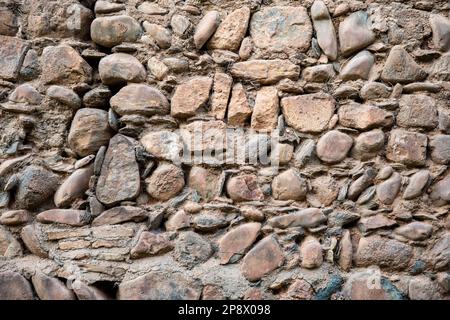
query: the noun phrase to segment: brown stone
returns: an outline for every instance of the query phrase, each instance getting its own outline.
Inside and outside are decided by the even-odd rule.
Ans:
[[[0,35],[0,42],[3,44],[0,48],[0,78],[7,80],[16,80],[18,76],[26,53],[29,48],[29,43],[22,40],[18,38],[2,35]]]
[[[169,217],[165,223],[165,229],[168,231],[175,231],[186,228],[190,226],[190,216],[186,214],[187,213],[183,210],[178,210],[177,212]]]
[[[274,236],[267,236],[256,244],[245,256],[241,265],[241,271],[245,278],[250,281],[257,281],[266,275],[284,264],[285,258],[282,250],[278,242]]]
[[[94,42],[102,46],[110,48],[123,42],[134,42],[138,39],[142,32],[142,29],[139,23],[132,17],[125,15],[118,15],[114,16],[104,16],[98,17],[91,23],[91,37]]]
[[[334,113],[335,107],[335,101],[330,95],[323,93],[315,93],[306,95],[287,97],[281,99],[281,105],[283,114],[288,125],[301,132],[310,132],[314,133],[321,132],[327,128],[328,124]]]
[[[375,61],[375,57],[368,51],[365,50],[360,52],[347,62],[342,68],[340,72],[340,77],[344,80],[352,80],[363,79],[368,80],[370,73]]]
[[[433,228],[431,224],[420,222],[415,221],[399,227],[394,231],[395,233],[396,234],[409,240],[418,241],[425,240],[429,238],[431,236]]]
[[[431,152],[431,158],[435,163],[442,164],[450,164],[450,135],[435,135],[431,140],[429,146],[430,144]]]
[[[79,54],[74,48],[64,44],[62,45],[45,47],[41,57],[41,65],[43,72],[41,77],[45,84],[69,85],[86,82],[90,83],[92,79],[92,68]]]
[[[151,256],[165,253],[173,249],[173,245],[166,234],[159,234],[147,231],[143,231],[140,235],[138,241],[135,246],[131,249],[130,256],[132,259],[136,259],[141,258],[147,256]]]
[[[285,300],[313,300],[314,296],[314,290],[313,288],[306,280],[302,279],[296,279],[289,287],[286,292],[282,295],[282,299]]]
[[[233,86],[230,101],[228,106],[227,121],[228,125],[233,126],[244,126],[247,120],[252,113],[252,109],[249,107],[245,90],[242,84],[238,83]]]
[[[226,124],[220,120],[216,120],[214,121],[194,121],[187,125],[181,127],[181,131],[180,133],[185,146],[190,153],[201,152],[204,157],[208,156],[205,151],[211,152],[212,151],[219,153],[226,149]]]
[[[432,28],[433,42],[435,48],[442,51],[446,51],[450,50],[450,22],[449,18],[441,15],[435,14],[431,14],[429,20],[431,28]]]
[[[82,226],[88,224],[86,213],[84,210],[64,209],[52,209],[39,213],[36,217],[36,221],[43,223],[56,223],[65,224],[73,226]]]
[[[326,82],[333,78],[336,74],[336,73],[332,64],[324,64],[322,65],[318,65],[305,68],[302,72],[302,76],[305,81],[310,82],[316,82],[320,83],[322,82]]]
[[[35,226],[32,224],[26,226],[22,228],[21,233],[21,238],[28,250],[33,254],[39,257],[44,258],[48,258],[48,254],[47,252],[42,246],[37,235]]]
[[[29,104],[34,105],[39,105],[41,102],[43,97],[42,96],[33,86],[27,83],[26,83],[16,87],[13,92],[9,95],[8,100],[12,102]]]
[[[373,236],[360,239],[355,259],[356,265],[359,267],[367,267],[371,265],[376,265],[383,269],[394,270],[403,270],[408,267],[410,261],[413,255],[413,252],[411,247],[395,240],[386,239],[379,236]]]
[[[66,105],[75,110],[78,110],[81,106],[81,100],[79,96],[71,89],[61,86],[53,85],[48,88],[46,92],[47,96],[48,96],[53,99],[64,105]]]
[[[94,286],[88,285],[79,280],[75,280],[72,284],[72,288],[76,295],[79,301],[80,300],[109,300],[110,298],[103,292]]]
[[[128,206],[119,206],[107,210],[102,213],[92,221],[92,226],[109,225],[118,224],[131,221],[136,222],[140,222],[148,218],[147,212],[145,210],[138,207]]]
[[[20,274],[16,272],[10,271],[4,271],[0,273],[0,300],[33,300],[34,298],[32,288],[29,282]]]
[[[431,193],[430,195],[431,199],[438,201],[441,205],[447,203],[445,202],[450,202],[450,174],[447,174],[444,178],[436,183],[432,188]]]
[[[144,67],[134,56],[124,53],[114,53],[101,59],[98,68],[100,77],[102,82],[106,85],[117,85],[132,82],[143,82],[146,77],[146,71]]]
[[[400,174],[394,171],[390,178],[377,185],[376,192],[379,201],[387,205],[393,203],[400,190],[401,185],[402,181],[402,178]]]
[[[197,300],[200,298],[201,290],[200,286],[191,279],[186,277],[180,273],[164,271],[153,271],[132,280],[123,281],[119,286],[117,297],[120,300]]]
[[[390,228],[396,225],[397,223],[393,220],[386,217],[385,215],[381,214],[376,214],[376,215],[368,217],[364,217],[360,219],[359,224],[359,228],[363,233],[367,233],[378,229],[386,228]]]
[[[196,48],[199,49],[205,44],[214,33],[219,25],[220,21],[220,17],[219,12],[215,11],[208,11],[199,22],[197,26],[193,37]]]
[[[377,127],[388,127],[392,126],[394,118],[393,114],[375,106],[365,104],[361,105],[356,103],[351,103],[340,107],[338,112],[339,118],[339,123],[343,126],[361,130],[366,130],[371,129]]]
[[[273,227],[282,229],[301,226],[311,228],[316,227],[325,222],[327,218],[320,209],[316,208],[309,208],[303,209],[290,213],[270,218],[267,222]]]
[[[168,99],[157,89],[144,84],[129,84],[121,89],[117,94],[112,97],[110,101],[111,107],[117,114],[121,115],[136,114],[148,116],[157,114],[161,115],[168,114],[170,109]]]
[[[89,108],[83,108],[78,110],[72,122],[68,137],[69,146],[81,157],[96,153],[100,147],[107,144],[112,136],[112,132],[108,123],[108,113],[104,110]]]
[[[388,144],[386,157],[391,161],[402,163],[406,165],[417,166],[421,166],[425,164],[426,157],[427,137],[426,135],[420,133],[410,132],[400,129],[395,129],[390,132],[390,136]]]
[[[239,48],[242,40],[247,32],[248,24],[250,17],[250,9],[247,7],[242,7],[242,8],[235,10],[228,15],[224,18],[211,38],[208,43],[208,49],[219,49],[233,51],[237,51]]]
[[[317,144],[316,148],[316,152],[319,159],[327,163],[336,163],[344,160],[352,146],[353,142],[352,138],[346,134],[336,130],[332,130],[321,136]]]
[[[338,195],[339,191],[339,185],[337,181],[332,177],[327,175],[323,175],[316,178],[310,181],[311,189],[307,196],[308,203],[317,203],[324,206],[328,206],[332,204],[336,199]]]
[[[147,35],[149,35],[159,48],[166,49],[170,48],[172,41],[172,31],[158,24],[152,23],[147,22],[149,21],[144,21],[143,26]]]
[[[259,82],[260,83],[269,85],[277,82],[284,78],[287,78],[293,80],[297,80],[300,73],[300,67],[292,63],[288,60],[252,60],[248,61],[235,63],[231,68],[230,72],[233,77]]]
[[[435,128],[438,124],[438,115],[436,107],[436,103],[434,99],[428,96],[421,94],[413,94],[411,95],[402,95],[399,103],[400,109],[397,115],[396,119],[398,126],[403,127],[417,127],[427,129],[431,129]]]
[[[272,194],[275,199],[282,200],[301,200],[305,198],[308,190],[307,181],[301,176],[299,171],[295,169],[288,169],[274,178],[272,184]]]
[[[258,184],[256,176],[249,174],[233,177],[229,179],[226,185],[226,189],[228,194],[231,199],[237,202],[242,201],[263,200],[264,196]]]
[[[220,258],[220,264],[234,263],[238,261],[248,250],[255,241],[260,231],[261,227],[260,223],[253,222],[249,223],[243,224],[231,230],[224,235],[219,241],[219,250],[218,254]]]
[[[203,106],[207,102],[209,98],[209,94],[212,86],[212,79],[208,77],[197,77],[189,80],[182,84],[178,85],[173,96],[171,100],[171,115],[174,117],[179,117],[183,118],[192,116],[196,114],[199,108]]]
[[[404,48],[398,45],[392,48],[387,59],[385,63],[384,68],[381,74],[381,79],[386,82],[393,83],[407,83],[424,80],[426,78],[427,74],[414,60]]]
[[[38,271],[32,278],[32,282],[35,290],[40,300],[76,300],[74,292],[66,287],[66,285],[60,280],[56,278],[50,277]]]
[[[315,237],[309,236],[302,243],[300,247],[301,265],[303,268],[312,269],[320,267],[323,262],[322,246]]]
[[[262,87],[257,93],[253,110],[251,121],[251,127],[257,131],[264,132],[269,132],[275,129],[277,125],[278,116],[279,110],[279,106],[278,93],[276,87]]]
[[[3,212],[0,216],[0,224],[6,225],[9,226],[15,226],[19,225],[24,224],[30,220],[30,213],[26,210],[10,210],[12,211],[7,211]]]
[[[430,252],[430,262],[434,269],[440,271],[448,271],[450,267],[450,233],[446,232],[440,237],[437,240],[434,244]]]
[[[54,202],[57,207],[61,208],[69,206],[74,201],[78,198],[82,198],[89,187],[89,181],[93,173],[93,165],[89,165],[89,166],[75,170],[58,188],[54,196]]]
[[[185,184],[183,171],[178,167],[172,164],[160,164],[157,169],[153,172],[151,176],[145,180],[147,192],[154,198],[160,200],[166,201],[178,194],[183,188]]]
[[[217,72],[214,74],[213,91],[211,98],[211,109],[210,114],[212,114],[215,118],[220,120],[225,118],[226,111],[231,90],[233,81],[232,77],[225,73]]]
[[[397,288],[379,274],[370,270],[357,272],[351,275],[344,286],[343,291],[344,295],[349,299],[354,300],[397,300],[402,299],[402,296]]]
[[[327,7],[323,1],[315,1],[311,7],[311,17],[313,21],[313,25],[315,30],[318,43],[320,47],[326,56],[331,60],[335,60],[337,57],[337,39],[335,29],[330,15]]]
[[[10,259],[22,255],[22,249],[20,244],[10,232],[4,228],[5,227],[0,226],[0,257],[4,257]]]
[[[305,8],[300,6],[277,6],[273,7],[262,8],[254,13],[251,19],[250,26],[250,34],[256,47],[272,52],[284,52],[288,53],[299,52],[305,52],[309,49],[312,35],[312,25]]]
[[[339,256],[338,262],[341,269],[348,272],[350,269],[352,265],[353,257],[353,249],[350,232],[349,230],[344,230],[343,233],[339,246],[339,253],[340,251]]]
[[[412,176],[411,177],[407,186],[403,194],[403,198],[407,200],[409,200],[417,197],[421,195],[428,183],[430,178],[430,172],[427,170],[420,170]]]
[[[345,56],[347,56],[354,52],[359,50],[371,44],[375,40],[375,36],[374,32],[370,28],[370,23],[369,17],[367,13],[363,11],[358,11],[353,13],[347,17],[340,23],[339,28],[339,33],[340,47],[341,53]]]
[[[130,200],[136,198],[140,191],[140,181],[139,168],[136,159],[134,147],[134,143],[130,139],[123,135],[117,134],[110,141],[101,170],[96,189],[96,195],[98,200],[104,204],[109,206],[126,200]]]
[[[382,130],[378,129],[373,129],[373,130],[366,132],[360,134],[355,140],[353,147],[351,151],[351,156],[357,159],[365,161],[376,156],[381,151],[384,146],[385,140],[385,136]]]
[[[199,166],[195,166],[191,168],[189,174],[188,183],[189,187],[193,189],[198,192],[201,197],[206,201],[212,201],[217,195],[218,197],[219,181],[220,175],[213,170],[209,169],[209,170]]]

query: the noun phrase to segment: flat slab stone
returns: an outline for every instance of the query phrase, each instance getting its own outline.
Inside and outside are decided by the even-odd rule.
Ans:
[[[25,57],[25,55],[30,46],[28,42],[22,40],[17,38],[8,36],[0,35],[0,78],[3,79],[12,81],[17,79],[20,70]]]

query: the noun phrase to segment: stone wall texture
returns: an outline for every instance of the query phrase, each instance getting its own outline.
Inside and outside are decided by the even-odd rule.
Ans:
[[[450,298],[450,5],[447,0],[241,0],[106,0],[0,0],[0,299],[446,299]]]

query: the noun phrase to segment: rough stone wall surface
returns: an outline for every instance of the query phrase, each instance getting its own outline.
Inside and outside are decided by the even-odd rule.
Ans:
[[[0,0],[0,299],[450,299],[450,3],[445,0],[331,0],[213,1],[191,0],[66,0],[60,1]]]

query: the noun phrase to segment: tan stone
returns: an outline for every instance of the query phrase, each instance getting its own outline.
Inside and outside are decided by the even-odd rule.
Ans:
[[[145,180],[146,184],[146,189],[149,194],[154,198],[160,200],[168,200],[179,193],[183,188],[185,184],[183,171],[178,167],[172,164],[160,164],[157,169],[153,172],[151,176]]]
[[[143,82],[146,78],[146,71],[143,65],[134,56],[124,53],[113,53],[101,59],[98,66],[98,69],[101,80],[105,85],[117,85],[129,82],[134,83]]]
[[[219,120],[224,119],[232,86],[233,78],[226,73],[216,72],[214,76],[213,88],[213,92],[211,98],[211,109],[210,114],[212,114],[215,118]]]
[[[320,267],[323,262],[322,246],[321,245],[316,238],[309,236],[302,243],[300,247],[301,265],[303,268],[312,269]]]
[[[179,118],[189,117],[195,115],[200,107],[201,107],[208,101],[209,97],[210,90],[212,85],[212,79],[208,77],[197,77],[189,80],[182,84],[177,87],[173,96],[171,100],[171,115],[174,117],[181,117]]]
[[[144,231],[140,235],[137,243],[131,250],[130,254],[131,258],[135,259],[154,255],[163,254],[173,249],[173,245],[166,234],[157,234],[152,232]]]
[[[139,222],[147,219],[148,217],[147,213],[145,210],[138,207],[128,206],[118,206],[107,210],[102,213],[92,221],[92,226],[109,225],[117,224],[130,221]]]
[[[353,144],[353,139],[345,133],[340,132],[336,130],[331,130],[333,131],[329,131],[320,138],[316,146],[316,152],[318,157],[324,162],[333,164],[344,160]]]
[[[242,7],[242,8],[235,10],[223,19],[216,31],[211,38],[208,43],[208,49],[218,49],[234,51],[238,50],[242,40],[247,32],[248,24],[250,17],[250,9],[247,7]]]
[[[0,78],[7,80],[14,80],[18,77],[19,73],[21,67],[26,53],[29,48],[29,43],[18,38],[2,35],[0,35],[0,42],[2,45],[0,48]],[[0,12],[4,12],[3,10]]]
[[[248,61],[235,63],[231,68],[230,72],[233,77],[259,82],[260,83],[269,85],[277,82],[284,78],[287,78],[293,80],[297,80],[300,73],[300,67],[287,60],[250,60]]]
[[[25,245],[28,250],[33,254],[39,257],[44,258],[48,258],[48,254],[47,250],[43,248],[41,244],[37,235],[35,225],[31,224],[26,226],[21,230],[21,238]]]
[[[388,127],[392,125],[394,119],[393,114],[375,106],[365,104],[361,105],[356,103],[351,103],[340,107],[338,113],[339,119],[339,123],[343,126],[357,129],[362,130],[366,130],[371,129],[377,127]]]
[[[82,226],[88,224],[86,212],[84,210],[66,209],[49,209],[51,210],[44,211],[40,213],[36,216],[36,220],[41,223],[56,223],[65,224],[73,226]]]
[[[279,110],[279,106],[278,93],[276,87],[262,87],[257,93],[253,110],[251,121],[251,127],[257,131],[264,132],[269,132],[276,128],[277,124]]]
[[[386,156],[389,160],[402,163],[406,165],[417,166],[421,166],[425,164],[426,157],[427,137],[426,135],[419,133],[411,132],[400,129],[395,129],[390,132],[390,136],[387,147],[387,152]]]
[[[270,218],[267,222],[273,227],[282,229],[301,226],[311,228],[316,227],[325,222],[327,218],[320,209],[316,208],[306,208],[301,210],[286,214]]]
[[[273,180],[272,185],[272,193],[274,198],[280,200],[301,200],[305,198],[308,191],[308,187],[306,179],[302,177],[297,169],[289,169],[277,175]]]
[[[219,255],[221,264],[234,263],[238,261],[248,250],[254,242],[259,234],[261,227],[260,223],[253,222],[249,223],[243,224],[231,230],[224,235],[219,241]]]
[[[98,17],[91,23],[91,37],[94,42],[109,48],[122,43],[123,42],[134,42],[138,39],[142,32],[142,29],[139,23],[132,17],[125,15],[117,15],[113,16],[104,16]]]
[[[335,105],[335,101],[330,95],[322,93],[315,94],[288,97],[281,99],[281,105],[283,114],[288,125],[301,132],[311,132],[316,133],[325,130],[328,126],[328,124],[334,113]]]
[[[214,33],[219,25],[220,21],[220,17],[219,12],[215,11],[208,11],[203,17],[200,21],[197,26],[193,37],[196,48],[199,49],[205,44]]]
[[[227,117],[228,121],[228,125],[233,126],[244,126],[247,120],[250,116],[253,110],[249,107],[245,90],[241,83],[233,85],[230,101],[229,103]]]

